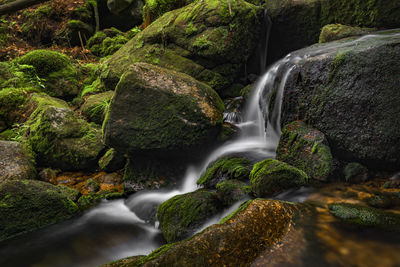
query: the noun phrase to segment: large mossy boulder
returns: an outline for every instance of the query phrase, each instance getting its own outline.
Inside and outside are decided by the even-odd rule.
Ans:
[[[32,65],[35,69],[39,78],[41,79],[44,86],[44,91],[50,95],[56,97],[66,98],[74,96],[78,94],[78,84],[77,71],[72,62],[67,56],[59,52],[47,50],[33,50],[15,61],[20,64]]]
[[[222,0],[205,0],[194,2],[183,8],[166,13],[133,38],[106,61],[102,76],[106,86],[110,91],[114,89],[120,78],[130,65],[136,62],[145,62],[188,74],[198,80],[206,83],[214,89],[221,93],[237,80],[245,76],[245,66],[247,61],[257,45],[261,27],[262,9],[246,2],[241,0],[230,2]]]
[[[267,11],[272,23],[270,38],[268,58],[268,62],[272,63],[293,51],[318,42],[321,29],[324,25],[337,23],[342,24],[362,27],[385,28],[391,28],[400,27],[400,3],[397,1],[392,1],[372,0],[368,1],[360,0],[285,0],[287,1],[275,0],[262,1],[254,0],[248,0],[255,4],[261,4]]]
[[[130,154],[143,155],[159,158],[186,157],[193,155],[196,150],[200,150],[214,141],[221,128],[222,120],[223,103],[215,91],[205,84],[197,81],[188,75],[145,63],[136,63],[130,67],[119,82],[104,124],[105,143],[118,151]]]
[[[222,211],[222,205],[218,198],[216,193],[204,190],[199,190],[194,192],[176,196],[168,200],[160,205],[157,210],[157,215],[163,235],[169,243],[178,241],[186,238],[190,236],[204,224],[209,219],[213,216]]]
[[[0,183],[9,180],[17,179],[21,180],[32,179],[36,178],[36,170],[34,164],[34,159],[30,152],[26,148],[25,146],[17,142],[5,141],[0,141]]]
[[[302,122],[296,121],[287,125],[283,128],[276,154],[276,158],[281,161],[285,162],[302,170],[310,176],[310,178],[323,181],[327,181],[334,167],[332,154],[324,134],[316,129],[311,128]]]
[[[0,240],[6,239],[18,234],[29,231],[68,219],[77,213],[79,210],[76,204],[70,199],[70,195],[61,187],[52,185],[44,182],[31,180],[14,180],[0,184]]]
[[[41,94],[34,94],[27,105],[33,107],[34,111],[27,122],[29,129],[28,133],[26,137],[36,155],[36,160],[39,166],[47,166],[64,170],[94,170],[97,166],[97,162],[101,152],[104,148],[100,127],[88,123],[81,118],[77,117],[64,101]]]
[[[253,164],[248,159],[235,157],[224,157],[211,164],[197,182],[197,184],[210,188],[215,188],[216,185],[221,182],[232,179],[247,180],[250,174]]]
[[[400,117],[400,86],[400,30],[394,30],[389,32],[376,33],[372,36],[346,42],[340,41],[317,45],[293,52],[292,56],[302,57],[306,54],[311,56],[302,59],[290,73],[284,89],[282,104],[281,124],[285,125],[297,119],[302,121],[325,134],[334,157],[349,162],[358,162],[372,168],[397,170],[400,165]],[[319,51],[317,55],[313,57],[313,51]]]
[[[256,199],[256,200],[246,202],[237,210],[218,224],[213,225],[193,237],[183,241],[163,246],[146,257],[136,262],[134,266],[245,266],[249,266],[259,258],[265,264],[262,258],[264,253],[275,244],[280,241],[290,230],[293,222],[299,210],[298,205],[290,203],[273,200]]]
[[[296,188],[307,185],[309,180],[308,175],[304,172],[286,163],[277,160],[271,159],[267,159],[254,165],[254,167],[250,174],[251,186],[252,192],[258,197],[263,197],[273,195],[271,194],[279,193],[292,188]]]
[[[341,203],[334,203],[329,205],[329,212],[333,215],[338,218],[342,221],[356,226],[363,227],[367,226],[372,227],[378,227],[385,230],[399,232],[400,230],[400,214],[385,211],[374,208],[363,206],[357,204]]]

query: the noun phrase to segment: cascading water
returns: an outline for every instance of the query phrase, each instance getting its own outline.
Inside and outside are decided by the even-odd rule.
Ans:
[[[142,254],[147,254],[162,244],[159,230],[151,219],[158,204],[176,195],[191,192],[198,188],[196,181],[211,163],[221,157],[232,154],[244,153],[257,160],[275,157],[276,150],[280,134],[280,116],[283,92],[288,78],[291,72],[300,61],[320,56],[334,49],[356,46],[360,42],[373,38],[384,38],[388,35],[375,34],[362,37],[355,40],[315,46],[290,54],[270,67],[268,71],[259,79],[247,104],[241,121],[235,125],[241,129],[240,135],[236,139],[226,143],[214,151],[198,166],[188,166],[181,188],[167,192],[159,191],[137,193],[126,200],[106,201],[75,220],[59,224],[7,242],[0,245],[0,265],[15,266],[30,265],[34,263],[41,266],[94,266],[124,257]],[[203,228],[212,223],[218,222],[220,218],[216,217],[211,219]],[[296,196],[296,200],[302,200],[302,196]],[[229,209],[221,216],[229,213]],[[97,248],[89,249],[99,244]],[[288,197],[284,193],[282,197]]]

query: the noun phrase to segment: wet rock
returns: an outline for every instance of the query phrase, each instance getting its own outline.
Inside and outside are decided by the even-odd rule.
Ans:
[[[32,65],[35,69],[38,75],[42,80],[45,86],[44,91],[52,96],[59,97],[70,97],[78,94],[78,87],[77,72],[71,60],[65,55],[58,52],[47,50],[34,50],[16,60],[19,64]]]
[[[400,70],[400,35],[398,30],[387,33],[375,33],[376,38],[364,38],[349,43],[335,42],[317,45],[294,52],[292,56],[301,55],[317,50],[322,52],[317,56],[300,61],[289,75],[284,91],[282,106],[281,124],[285,125],[297,119],[324,133],[328,141],[334,157],[347,162],[358,162],[365,165],[370,169],[396,170],[400,164],[400,134],[398,130],[400,126],[400,117],[395,114],[400,114],[400,92],[397,88],[400,81],[398,74]]]
[[[81,113],[82,111],[82,115],[86,117],[89,121],[94,122],[97,124],[102,125],[104,118],[111,101],[111,99],[114,93],[113,91],[108,91],[106,92],[93,95],[92,95],[86,98],[84,103],[80,108]]]
[[[122,155],[112,148],[111,148],[100,158],[99,162],[99,165],[100,169],[109,172],[113,172],[121,169],[124,168],[126,161],[123,155]]]
[[[109,200],[121,198],[123,197],[122,193],[116,192],[110,192],[102,191],[104,192],[96,193],[91,193],[83,195],[78,199],[77,204],[79,206],[80,210],[86,210],[91,208],[95,206],[100,203],[103,199]]]
[[[302,170],[315,180],[327,181],[333,169],[333,158],[325,135],[321,132],[308,126],[300,121],[296,121],[287,125],[283,128],[278,147],[276,157],[279,160],[294,166]]]
[[[92,179],[88,179],[86,182],[86,186],[85,186],[89,193],[94,193],[98,191],[99,191],[100,187],[100,185],[96,180]]]
[[[247,184],[244,182],[237,180],[229,180],[217,184],[216,187],[217,193],[224,205],[229,206],[238,201],[241,200],[248,198],[251,191],[251,187]]]
[[[329,204],[329,209],[330,213],[344,222],[347,223],[359,226],[366,226],[377,227],[381,228],[385,230],[400,232],[400,215],[395,213],[388,212],[373,208],[359,205],[356,204],[342,203]]]
[[[34,164],[34,159],[25,146],[17,142],[7,141],[0,141],[0,183],[10,180],[17,179],[21,180],[30,179],[36,179],[36,170]]]
[[[118,85],[104,124],[104,134],[106,144],[123,153],[145,155],[158,158],[189,157],[193,155],[193,151],[200,151],[211,144],[221,129],[222,119],[223,103],[217,94],[208,86],[195,80],[189,76],[145,63],[136,63],[130,67],[121,80]]]
[[[70,199],[70,195],[66,194],[64,189],[41,181],[25,180],[14,180],[0,184],[0,240],[6,239],[18,234],[29,231],[55,223],[65,220],[76,214],[79,210],[75,203]]]
[[[358,163],[354,162],[346,165],[344,169],[344,173],[345,179],[347,182],[356,183],[364,182],[368,180],[368,169],[364,166]]]
[[[136,266],[244,266],[248,266],[268,248],[280,241],[287,232],[294,217],[297,212],[297,205],[273,200],[256,199],[245,203],[235,212],[223,220],[220,224],[212,225],[205,230],[191,238],[177,243],[163,246],[138,262]]]
[[[295,188],[307,185],[309,180],[309,176],[305,172],[298,169],[286,163],[277,160],[271,159],[267,159],[254,165],[253,169],[250,174],[251,186],[252,192],[258,197],[263,197],[267,196],[284,191],[288,189]]]
[[[342,39],[347,37],[365,35],[378,30],[375,28],[364,28],[339,24],[328,24],[323,27],[320,34],[319,39],[319,43],[323,43],[337,40]]]
[[[235,179],[244,180],[248,180],[249,175],[253,165],[252,162],[244,158],[230,157],[224,157],[211,164],[197,182],[197,184],[204,186],[208,188],[214,188],[217,184],[226,180]]]
[[[75,115],[73,111],[69,109],[67,104],[63,101],[45,95],[35,94],[31,98],[30,105],[35,107],[33,112],[27,123],[29,126],[29,133],[26,137],[36,155],[37,163],[42,166],[50,166],[53,168],[58,168],[64,170],[89,170],[97,167],[97,160],[98,156],[104,147],[101,136],[101,131],[97,126],[88,123]]]
[[[209,219],[214,215],[222,211],[222,205],[219,200],[216,193],[203,190],[199,190],[194,192],[176,196],[168,200],[160,205],[157,210],[157,217],[160,222],[160,226],[164,237],[169,243],[178,241],[186,238],[190,236]]]
[[[131,64],[141,61],[145,62],[188,74],[198,80],[206,83],[219,93],[243,77],[243,69],[258,43],[261,26],[262,9],[240,0],[231,5],[222,0],[206,0],[204,1],[197,1],[183,8],[166,13],[133,38],[105,62],[106,66],[103,71],[103,79],[108,89],[113,90],[123,74]]]
[[[123,259],[119,260],[109,263],[100,266],[103,267],[122,267],[133,266],[145,257],[146,256],[140,255],[138,256],[133,256]]]

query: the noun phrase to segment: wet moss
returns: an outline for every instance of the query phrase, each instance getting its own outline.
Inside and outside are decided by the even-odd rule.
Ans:
[[[257,197],[261,197],[268,196],[272,194],[281,192],[288,189],[307,185],[309,181],[308,175],[304,172],[290,165],[280,161],[272,159],[267,159],[254,165],[253,169],[250,174],[251,186],[253,192]]]
[[[400,215],[395,213],[388,212],[373,208],[359,205],[356,204],[342,203],[329,204],[329,209],[330,213],[344,222],[347,223],[359,226],[363,226],[378,227],[385,230],[400,232]]]
[[[197,182],[197,184],[202,185],[208,187],[214,187],[220,182],[225,180],[234,179],[240,179],[245,180],[249,177],[252,166],[252,162],[244,158],[238,158],[226,157],[218,160],[212,164],[200,178]]]
[[[348,37],[368,34],[372,32],[378,30],[375,28],[364,28],[339,24],[328,24],[323,27],[320,34],[319,39],[319,43],[323,43],[341,39]]]
[[[94,122],[97,124],[102,125],[105,115],[107,112],[111,102],[111,99],[114,93],[113,91],[110,91],[106,92],[93,95],[90,95],[90,96],[86,98],[84,103],[81,107],[80,109],[82,113],[89,121]]]

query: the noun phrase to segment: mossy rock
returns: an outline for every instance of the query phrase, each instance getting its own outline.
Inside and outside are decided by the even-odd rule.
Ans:
[[[36,179],[36,174],[35,163],[34,158],[30,151],[22,144],[16,142],[6,141],[0,141],[0,183],[10,180],[18,179],[19,180]]]
[[[187,75],[145,63],[136,63],[125,73],[118,85],[105,120],[103,129],[106,144],[123,153],[144,155],[161,158],[171,159],[171,157],[187,157],[194,154],[193,151],[204,149],[214,141],[220,130],[222,122],[223,102],[215,92],[205,84],[199,82]]]
[[[249,195],[251,192],[251,187],[246,183],[242,181],[236,180],[229,180],[217,184],[216,187],[216,191],[219,197],[224,204],[224,205],[229,206],[236,202],[244,199],[249,197]]]
[[[327,181],[333,170],[333,158],[325,135],[321,132],[308,126],[304,123],[300,121],[295,121],[287,125],[283,128],[276,154],[276,158],[281,161],[285,162],[302,170],[313,179],[324,181]]]
[[[384,230],[399,232],[400,230],[400,215],[396,213],[392,213],[369,207],[359,205],[355,204],[343,203],[335,203],[329,205],[329,210],[331,214],[338,218],[343,222],[358,226],[363,226],[378,227]]]
[[[353,162],[346,165],[343,171],[344,172],[345,180],[348,182],[355,183],[359,183],[364,182],[368,180],[368,169],[364,166],[363,165],[356,162]]]
[[[147,0],[145,1],[145,5],[143,8],[143,19],[145,22],[151,22],[155,20],[166,12],[183,7],[195,1],[191,0]],[[190,28],[190,32],[194,32],[197,30],[193,25],[191,30]]]
[[[124,156],[117,152],[114,148],[110,148],[100,159],[98,164],[101,170],[103,170],[109,172],[113,172],[121,169],[124,168],[126,161],[124,157]]]
[[[136,262],[133,266],[225,266],[249,266],[269,248],[280,241],[290,229],[290,225],[295,221],[295,217],[299,212],[299,205],[273,200],[256,199],[245,203],[231,216],[219,224],[212,225],[191,238],[172,244],[164,245],[147,256]]]
[[[378,30],[375,28],[363,28],[355,26],[351,26],[339,24],[328,24],[323,27],[320,34],[319,39],[319,43],[323,43],[337,40],[342,39],[347,37],[365,35]]]
[[[0,184],[0,240],[4,240],[13,236],[65,220],[75,215],[79,210],[76,205],[63,190],[56,186],[43,182],[31,180],[15,180]]]
[[[262,9],[241,0],[231,2],[230,9],[227,1],[219,0],[206,0],[204,1],[196,1],[183,8],[167,12],[138,34],[113,55],[105,61],[105,66],[103,70],[103,80],[107,88],[113,90],[122,75],[129,66],[136,62],[145,62],[188,74],[200,81],[205,82],[218,92],[222,92],[237,80],[244,77],[242,71],[258,42],[258,37],[261,30],[261,17]]]
[[[34,66],[38,76],[43,80],[44,88],[45,92],[52,96],[59,97],[70,97],[78,94],[78,86],[77,71],[72,62],[67,56],[59,52],[47,50],[33,50],[15,61],[21,64],[30,65]]]
[[[91,192],[91,193],[84,195],[80,196],[77,202],[77,204],[82,211],[85,210],[89,209],[95,206],[105,199],[107,200],[111,200],[121,198],[124,196],[120,193],[116,192],[111,192],[101,191],[103,192],[95,193]]]
[[[26,138],[36,155],[37,163],[42,166],[49,166],[53,168],[59,168],[63,170],[94,170],[97,166],[97,159],[104,146],[102,142],[101,131],[99,127],[93,124],[89,124],[84,120],[76,116],[64,101],[40,94],[34,94],[31,98],[30,105],[36,107],[27,123],[29,126],[29,134]]]
[[[207,169],[205,173],[201,176],[197,182],[197,184],[210,188],[214,188],[217,184],[226,180],[235,179],[244,180],[248,180],[251,170],[253,166],[252,162],[247,159],[243,158],[231,157],[224,157],[211,164]]]
[[[108,108],[109,108],[114,92],[112,91],[107,91],[107,92],[91,95],[86,98],[84,103],[80,108],[81,111],[83,116],[85,116],[88,120],[97,124],[102,125],[106,113]]]
[[[168,200],[160,205],[157,210],[157,217],[160,222],[160,226],[164,237],[169,243],[178,241],[186,238],[193,234],[203,224],[214,215],[222,211],[222,205],[218,198],[216,193],[204,190],[199,190],[194,192],[176,196]]]
[[[370,169],[397,170],[400,165],[400,131],[400,117],[395,114],[400,114],[400,91],[398,90],[400,66],[400,37],[399,30],[375,32],[374,37],[351,40],[347,42],[339,41],[316,45],[293,52],[292,56],[309,54],[316,50],[321,51],[316,58],[312,56],[297,63],[299,67],[292,70],[289,75],[284,90],[282,104],[281,125],[285,125],[297,120],[301,120],[311,127],[323,132],[329,142],[329,146],[334,157],[340,160],[350,162],[358,162],[366,166]]]
[[[307,185],[309,181],[309,176],[305,172],[294,167],[286,163],[277,160],[271,159],[267,159],[254,165],[253,169],[250,174],[252,192],[258,197],[270,196],[271,195],[277,193],[293,188],[295,188]]]

